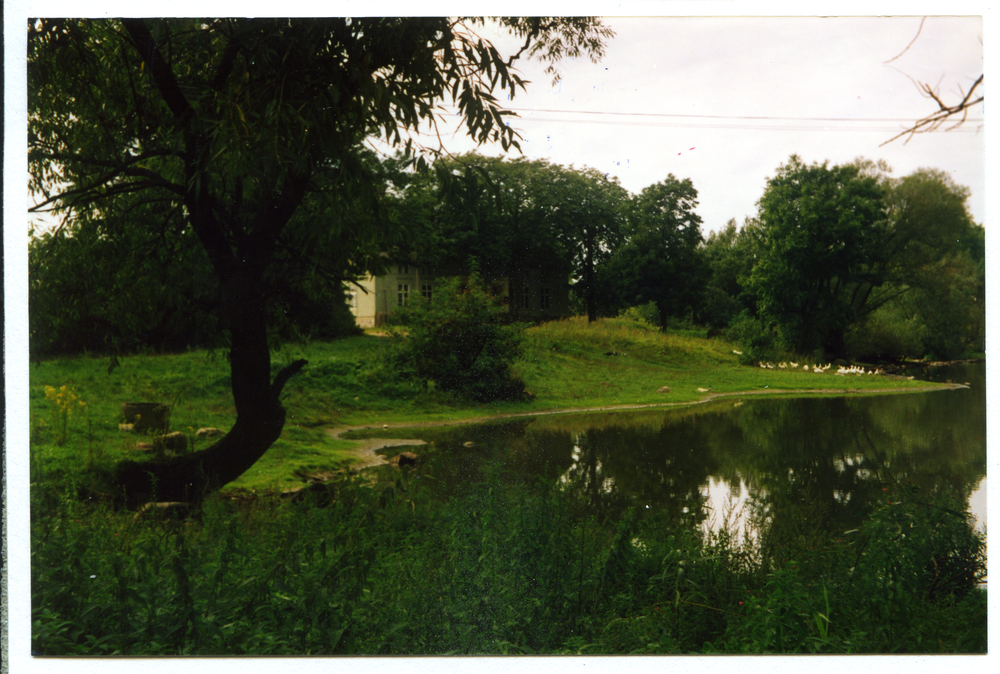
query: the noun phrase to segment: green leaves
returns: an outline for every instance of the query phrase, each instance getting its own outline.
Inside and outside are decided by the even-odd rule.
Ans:
[[[884,190],[874,178],[865,176],[853,165],[829,167],[826,163],[807,166],[794,154],[768,182],[768,186],[759,202],[758,257],[751,273],[748,285],[758,298],[758,310],[763,317],[777,324],[786,348],[803,354],[822,347],[838,353],[842,349],[843,331],[855,318],[857,308],[850,302],[850,292],[861,284],[878,285],[882,280],[884,249],[882,245],[885,222]]]
[[[777,326],[784,348],[804,354],[821,349],[832,355],[859,358],[878,358],[921,355],[929,351],[954,359],[970,348],[979,350],[983,338],[979,283],[973,255],[978,256],[981,228],[972,223],[964,204],[969,192],[938,171],[922,169],[900,180],[888,178],[889,167],[860,159],[845,166],[806,165],[796,155],[779,168],[759,202],[759,215],[753,231],[755,263],[744,287],[756,299],[758,315]]]
[[[455,392],[476,401],[515,400],[527,397],[523,382],[511,374],[511,367],[521,352],[522,326],[506,324],[506,314],[496,298],[489,296],[480,278],[474,276],[449,280],[435,285],[433,299],[415,298],[397,313],[405,328],[398,349],[392,356],[396,369],[427,382],[433,381],[436,388]]]
[[[627,203],[628,220],[625,229],[627,235],[622,246],[616,249],[606,267],[601,270],[600,282],[608,305],[623,308],[655,301],[660,314],[661,327],[665,326],[668,319],[690,312],[699,303],[702,290],[708,277],[708,269],[696,251],[702,240],[700,227],[701,219],[695,212],[698,193],[689,179],[679,180],[671,174],[664,181],[647,187]]]

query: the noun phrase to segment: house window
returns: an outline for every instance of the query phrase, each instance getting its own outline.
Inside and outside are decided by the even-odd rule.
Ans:
[[[409,284],[398,284],[398,306],[402,307],[406,305],[408,300],[409,288]]]
[[[404,275],[408,275],[409,273],[409,269],[408,265],[402,265],[398,267],[399,271],[400,274]]]
[[[541,287],[540,308],[543,309],[549,309],[551,304],[551,295],[549,287]]]
[[[432,297],[432,284],[426,283],[421,285],[421,295],[427,302],[431,301]]]
[[[522,288],[520,295],[519,307],[523,309],[528,309],[530,306],[530,294],[528,289],[526,286]]]
[[[353,291],[347,291],[346,296],[347,294],[348,307],[356,309],[357,307],[357,292],[352,290]]]

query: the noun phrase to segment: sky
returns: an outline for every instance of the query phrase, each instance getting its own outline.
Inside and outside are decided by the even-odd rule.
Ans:
[[[633,194],[667,177],[690,178],[699,194],[699,211],[705,231],[721,229],[731,217],[739,223],[754,213],[769,176],[794,153],[807,162],[847,163],[859,157],[885,160],[899,178],[921,167],[938,168],[972,191],[968,205],[976,223],[985,224],[985,135],[982,105],[972,109],[971,120],[956,130],[901,138],[881,147],[911,123],[934,111],[938,105],[921,93],[914,82],[931,83],[947,103],[960,100],[983,70],[982,17],[903,17],[613,17],[604,19],[617,35],[607,43],[606,56],[596,65],[584,57],[561,64],[562,80],[554,86],[540,63],[522,63],[519,71],[532,84],[505,104],[521,116],[511,123],[521,134],[523,155],[564,165],[589,166],[616,178]],[[458,136],[444,141],[450,151],[473,149],[472,142]],[[482,147],[484,153],[501,154],[498,148]]]
[[[370,15],[483,13],[517,15],[574,13],[605,16],[616,33],[599,65],[584,59],[561,64],[562,82],[555,88],[537,65],[521,64],[522,74],[533,83],[508,104],[522,115],[517,123],[525,156],[567,165],[589,166],[616,177],[633,193],[670,175],[690,179],[699,193],[699,212],[706,232],[754,215],[768,178],[794,152],[806,162],[845,163],[860,157],[885,160],[900,178],[921,167],[940,169],[971,190],[970,209],[975,220],[986,225],[986,132],[974,121],[953,132],[921,135],[879,147],[911,122],[934,111],[935,103],[921,95],[913,81],[936,85],[947,102],[957,99],[983,71],[983,24],[992,25],[992,6],[987,0],[890,2],[886,0],[824,2],[688,1],[554,2],[513,0],[506,3],[426,0],[422,2],[347,1],[262,3],[201,1],[5,0],[4,273],[6,448],[27,448],[27,222],[24,51],[27,16],[219,15]],[[6,452],[6,485],[10,588],[11,672],[128,671],[135,667],[130,661],[33,660],[26,656],[29,623],[28,600],[27,460],[25,451]],[[616,659],[518,659],[518,671],[612,672],[618,667]],[[297,660],[296,671],[385,672],[383,660]],[[876,666],[910,674],[936,671],[942,662],[931,658],[897,659],[852,658],[854,668]],[[212,672],[273,671],[274,661],[211,660]],[[748,671],[800,671],[801,660],[763,657],[752,660]],[[492,659],[458,659],[447,662],[451,671],[501,671]],[[394,659],[394,674],[433,671],[434,661]],[[704,672],[731,671],[733,661],[699,657],[697,667]],[[811,657],[810,670],[842,672],[843,659]],[[143,661],[144,672],[174,672],[176,662],[158,659]],[[662,660],[629,660],[630,669],[660,672]],[[988,658],[949,658],[951,666],[983,666]],[[472,149],[466,140],[446,139],[452,153]],[[205,662],[187,662],[185,668],[209,671]],[[997,521],[997,499],[990,495],[990,517]],[[997,297],[992,272],[988,277],[988,297]],[[987,238],[990,267],[995,259],[993,239]],[[942,17],[947,11],[986,17]],[[995,382],[997,369],[991,357],[988,377]],[[990,451],[990,464],[997,468],[996,452]],[[990,330],[995,315],[990,299]]]

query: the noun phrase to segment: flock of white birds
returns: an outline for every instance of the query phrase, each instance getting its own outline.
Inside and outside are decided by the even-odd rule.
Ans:
[[[848,367],[839,366],[835,374],[840,375],[882,375],[885,373],[880,369],[876,369],[866,370],[863,366],[852,365]],[[790,362],[781,362],[776,365],[769,362],[759,362],[759,367],[763,369],[780,369],[784,370],[791,369],[796,370],[800,368],[800,363]],[[801,369],[808,371],[811,369],[814,373],[821,374],[825,373],[832,368],[832,364],[829,363],[825,365],[810,364],[802,364]],[[733,354],[742,355],[742,351],[733,350]]]
[[[863,367],[855,365],[848,366],[850,367],[840,366],[834,374],[841,375],[880,375],[885,373],[880,369],[875,369],[867,370]],[[800,369],[800,364],[793,362],[782,362],[775,365],[772,363],[759,362],[759,366],[763,369]],[[825,373],[832,368],[832,364],[829,363],[825,365],[810,364],[801,364],[801,369],[807,371],[811,369],[813,373],[821,374]]]

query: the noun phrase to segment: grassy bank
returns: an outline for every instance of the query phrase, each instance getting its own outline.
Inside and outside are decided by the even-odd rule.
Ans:
[[[283,488],[300,484],[295,471],[334,469],[357,461],[354,443],[330,435],[332,427],[399,425],[471,419],[504,414],[522,414],[624,405],[685,404],[717,395],[750,392],[760,395],[800,394],[824,390],[860,393],[926,387],[927,383],[873,376],[841,376],[802,370],[772,370],[740,365],[732,345],[694,332],[661,333],[650,326],[625,319],[605,319],[589,325],[582,319],[541,324],[526,331],[525,353],[516,370],[535,397],[529,402],[481,405],[395,378],[381,357],[391,345],[390,339],[369,335],[328,342],[286,345],[273,356],[275,371],[297,358],[306,358],[310,364],[286,386],[284,400],[289,417],[280,441],[232,487],[248,489]],[[46,360],[31,366],[30,393],[33,459],[44,472],[77,472],[89,463],[107,464],[136,455],[136,445],[149,439],[119,431],[121,404],[128,401],[153,401],[171,404],[171,430],[184,432],[195,449],[209,442],[194,436],[199,427],[228,429],[234,418],[227,361],[223,352],[193,351],[185,354],[128,356],[112,366],[107,357],[77,357]],[[56,396],[63,385],[77,396],[67,417]]]

